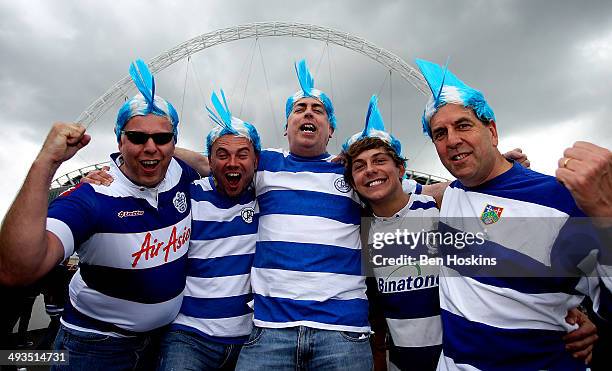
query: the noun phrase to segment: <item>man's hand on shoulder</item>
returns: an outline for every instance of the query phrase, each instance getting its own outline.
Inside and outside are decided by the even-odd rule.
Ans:
[[[518,148],[516,148],[503,154],[504,157],[509,160],[512,160],[518,163],[526,168],[530,168],[530,162],[526,154],[522,152],[522,149]]]
[[[87,183],[91,184],[108,186],[115,180],[108,172],[111,168],[108,166],[104,166],[100,169],[91,171],[87,173],[85,177],[81,178],[80,183]]]

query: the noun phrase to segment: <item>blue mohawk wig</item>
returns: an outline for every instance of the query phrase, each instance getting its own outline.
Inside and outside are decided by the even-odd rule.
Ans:
[[[377,105],[378,100],[376,95],[372,95],[370,101],[363,131],[358,132],[348,138],[342,146],[342,151],[347,152],[350,146],[359,141],[365,138],[378,138],[389,144],[391,146],[398,156],[402,157],[401,150],[401,143],[393,136],[385,131],[384,123]]]
[[[210,119],[217,125],[208,133],[206,140],[206,153],[210,155],[212,146],[215,141],[222,136],[227,135],[232,135],[246,138],[252,143],[255,153],[259,154],[261,150],[261,141],[258,133],[256,129],[252,124],[243,121],[235,117],[232,117],[223,90],[220,90],[221,97],[223,102],[221,102],[215,92],[212,93],[211,100],[213,106],[217,113],[206,106]]]
[[[457,104],[472,109],[480,120],[487,122],[495,119],[494,113],[481,92],[472,88],[463,82],[458,78],[445,66],[444,68],[434,63],[424,60],[416,59],[416,64],[426,80],[432,93],[432,95],[426,105],[422,118],[423,131],[431,138],[430,120],[439,108],[447,104]]]
[[[319,100],[324,106],[328,116],[329,123],[334,130],[336,129],[336,119],[332,102],[326,94],[319,90],[314,88],[314,80],[308,69],[305,60],[302,60],[295,64],[295,68],[300,85],[301,90],[288,98],[286,102],[286,118],[289,117],[293,109],[293,105],[300,99],[307,97],[311,97]]]
[[[167,118],[170,122],[173,128],[174,138],[175,144],[177,140],[179,119],[178,115],[172,104],[160,97],[155,95],[155,82],[153,77],[144,61],[138,59],[130,65],[129,72],[133,81],[140,93],[124,103],[118,113],[116,121],[115,130],[118,143],[120,140],[121,132],[129,120],[135,116],[144,116],[149,114],[153,114]]]

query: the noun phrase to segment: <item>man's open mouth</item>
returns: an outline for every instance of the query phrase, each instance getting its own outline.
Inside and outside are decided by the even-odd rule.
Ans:
[[[465,158],[471,154],[469,153],[460,153],[462,154],[458,154],[451,157],[451,160],[456,161],[461,160]]]
[[[157,160],[143,160],[139,163],[146,169],[152,169],[156,167],[159,163],[161,161]]]
[[[308,123],[307,123],[300,125],[300,131],[305,132],[313,132],[313,134],[316,130],[316,126],[312,124]]]
[[[229,172],[224,174],[227,180],[230,184],[235,185],[239,182],[241,178],[241,174],[237,172]]]

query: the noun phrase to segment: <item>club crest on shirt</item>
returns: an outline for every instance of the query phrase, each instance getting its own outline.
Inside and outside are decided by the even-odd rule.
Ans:
[[[503,208],[488,204],[487,204],[484,209],[482,213],[480,218],[482,222],[486,225],[489,225],[494,223],[498,221],[501,217],[503,210]]]
[[[245,222],[249,224],[253,222],[254,212],[255,212],[253,207],[247,207],[241,210],[241,216],[244,221]]]
[[[337,190],[343,193],[347,193],[351,190],[351,186],[346,181],[344,177],[343,176],[338,178],[334,181],[334,185]]]
[[[184,213],[187,209],[187,200],[184,192],[177,192],[174,197],[173,199],[173,203],[175,207],[180,213]]]

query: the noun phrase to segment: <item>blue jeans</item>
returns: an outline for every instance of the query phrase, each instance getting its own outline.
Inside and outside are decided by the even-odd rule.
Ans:
[[[369,340],[369,334],[315,329],[307,327],[300,326],[289,328],[268,328],[254,327],[249,339],[243,346],[235,370],[357,370],[370,371],[373,366],[372,355]]]
[[[161,350],[160,363],[158,371],[189,370],[234,370],[240,349],[242,345],[236,344],[224,344],[207,339],[197,334],[181,330],[171,330],[166,333],[162,339],[161,344]]]
[[[124,370],[154,370],[158,362],[159,344],[159,336],[157,332],[151,332],[134,337],[120,338],[89,332],[78,331],[61,325],[55,340],[54,350],[67,350],[69,354],[69,364],[52,366],[51,370],[115,371]]]

